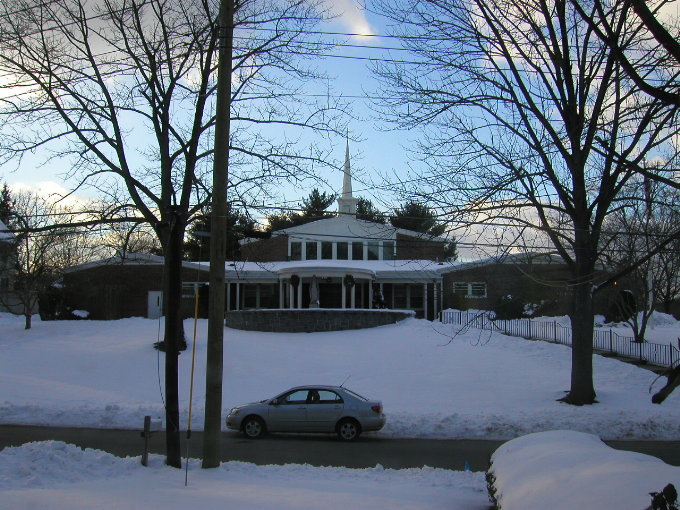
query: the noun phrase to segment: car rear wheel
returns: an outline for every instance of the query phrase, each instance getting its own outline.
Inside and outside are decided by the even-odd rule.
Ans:
[[[339,422],[337,426],[337,433],[340,439],[344,441],[352,441],[357,439],[361,433],[361,428],[359,424],[356,420],[352,419],[344,419]]]
[[[242,425],[243,432],[247,438],[252,439],[257,439],[261,437],[265,434],[266,430],[264,422],[258,417],[254,416],[250,416],[245,419]]]

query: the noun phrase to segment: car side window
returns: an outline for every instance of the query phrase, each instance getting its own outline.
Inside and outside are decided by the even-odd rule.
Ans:
[[[297,390],[286,395],[281,399],[279,399],[282,404],[287,405],[291,405],[306,404],[307,398],[308,390]]]
[[[319,398],[318,403],[323,404],[338,404],[343,403],[343,399],[336,393],[332,391],[328,390],[318,390]]]

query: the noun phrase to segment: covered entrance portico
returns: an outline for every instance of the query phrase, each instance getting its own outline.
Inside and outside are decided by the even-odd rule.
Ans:
[[[235,263],[232,270],[228,269],[226,277],[227,293],[227,311],[235,311],[265,309],[362,309],[366,310],[377,309],[410,310],[415,312],[417,317],[434,319],[441,309],[441,276],[434,267],[426,268],[408,261],[330,261],[326,263],[316,260],[259,264],[244,262]]]
[[[373,284],[376,278],[375,272],[369,269],[350,267],[328,267],[304,265],[306,266],[292,266],[279,270],[279,308],[373,308]],[[364,289],[368,289],[367,296]]]

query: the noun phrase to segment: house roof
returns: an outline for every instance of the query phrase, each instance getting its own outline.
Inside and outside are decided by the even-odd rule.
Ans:
[[[76,272],[96,267],[118,265],[163,265],[164,261],[164,257],[145,253],[128,253],[122,254],[119,252],[115,255],[110,257],[72,266],[64,270],[67,273]],[[200,263],[196,263],[188,261],[182,261],[182,267],[208,271],[208,267],[202,267]]]
[[[226,263],[226,276],[228,280],[286,278],[294,274],[299,276],[310,277],[315,275],[320,277],[324,276],[341,277],[347,274],[362,277],[391,278],[408,280],[441,279],[440,271],[448,265],[428,260],[378,260],[374,261],[362,260],[307,260],[303,261],[257,262],[245,262],[239,261]]]
[[[9,242],[11,243],[16,241],[16,237],[14,233],[10,232],[7,226],[0,220],[0,242]]]
[[[408,281],[439,280],[442,273],[458,263],[454,262],[438,262],[427,260],[326,260],[317,260],[264,262],[228,261],[225,264],[225,275],[228,280],[250,280],[269,281],[288,278],[294,274],[303,277],[344,277],[347,273],[357,277],[402,280]],[[126,253],[123,258],[120,253],[110,257],[77,265],[66,269],[66,274],[103,266],[133,266],[146,265],[159,266],[163,264],[164,258],[156,255],[136,253]],[[210,265],[208,261],[195,262],[182,261],[183,268],[209,272]]]
[[[495,265],[509,265],[530,264],[553,265],[561,265],[565,264],[564,260],[556,253],[552,252],[530,252],[526,253],[503,254],[499,256],[490,257],[462,263],[452,264],[441,271],[445,273],[460,271],[481,267],[485,267]]]
[[[301,237],[310,236],[328,237],[328,239],[351,240],[358,238],[366,238],[378,240],[395,238],[397,234],[444,243],[448,241],[446,238],[434,236],[420,232],[398,228],[385,224],[358,219],[350,215],[341,214],[329,218],[325,218],[272,232],[272,236],[285,235]],[[245,244],[259,239],[245,239],[241,242]]]

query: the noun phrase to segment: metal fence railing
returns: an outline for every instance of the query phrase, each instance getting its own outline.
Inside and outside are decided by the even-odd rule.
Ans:
[[[571,328],[554,321],[524,319],[508,320],[493,320],[488,312],[470,312],[454,310],[445,310],[440,313],[440,321],[445,324],[457,324],[479,329],[497,331],[507,335],[537,340],[544,340],[571,346]],[[671,344],[661,344],[649,342],[635,342],[633,337],[620,335],[612,330],[595,329],[593,341],[594,349],[599,352],[634,359],[644,363],[667,367],[675,367],[680,360],[680,350]]]

